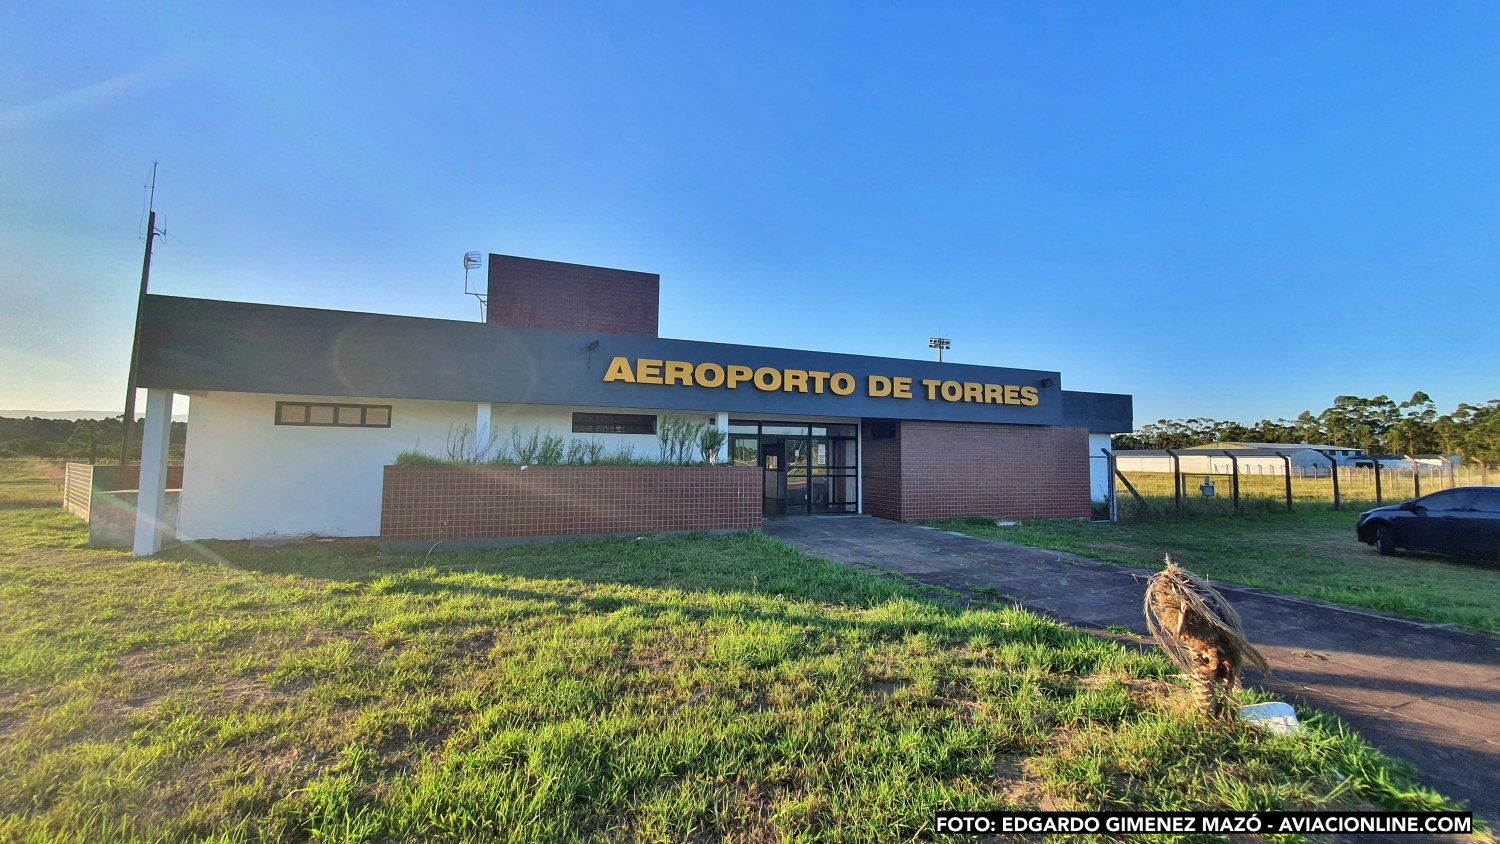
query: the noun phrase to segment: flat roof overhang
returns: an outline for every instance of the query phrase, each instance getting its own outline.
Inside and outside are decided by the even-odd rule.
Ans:
[[[1132,429],[1130,395],[1063,391],[1059,372],[984,366],[588,332],[567,332],[448,320],[154,295],[144,305],[138,384],[183,392],[212,391],[650,409],[663,408],[737,414],[877,418],[1087,427],[1093,433],[1115,433]],[[851,396],[762,390],[746,382],[736,388],[605,382],[605,372],[615,357],[850,373],[858,385]],[[1028,386],[1038,391],[1035,407],[926,399],[923,379]],[[869,396],[864,386],[870,375],[912,378],[912,399]]]

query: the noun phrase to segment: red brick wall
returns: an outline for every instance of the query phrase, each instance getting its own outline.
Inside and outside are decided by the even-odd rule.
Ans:
[[[645,533],[649,532],[751,530],[761,528],[760,470],[753,468],[717,467],[485,467],[386,467],[382,493],[381,540],[394,541]]]
[[[492,324],[653,336],[658,335],[659,276],[655,274],[491,254],[489,263],[487,321]]]
[[[865,420],[863,424],[861,448],[863,511],[868,514],[887,519],[901,521],[901,441],[899,436],[880,439],[873,439],[871,420]],[[895,426],[899,434],[899,422],[886,422],[885,426]]]
[[[866,509],[870,514],[907,521],[922,521],[972,515],[1020,519],[1089,517],[1090,511],[1088,433],[1086,428],[902,421],[898,440],[865,441],[867,456],[878,446],[898,454],[894,473],[889,461],[865,464]],[[899,501],[894,508],[884,501],[890,497],[883,490],[890,485],[899,489]],[[883,499],[871,494],[872,482]]]

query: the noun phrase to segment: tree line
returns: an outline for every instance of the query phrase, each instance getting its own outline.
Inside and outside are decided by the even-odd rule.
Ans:
[[[123,413],[120,417],[75,420],[34,417],[14,418],[0,417],[0,457],[30,456],[85,461],[91,458],[100,462],[118,462],[122,432]],[[182,455],[186,439],[186,422],[173,422],[170,453],[176,456]],[[139,421],[136,427],[132,458],[136,460],[139,456],[141,430]]]
[[[1224,441],[1244,441],[1278,443],[1317,443],[1364,449],[1373,454],[1411,455],[1418,454],[1455,454],[1475,463],[1500,463],[1500,398],[1480,404],[1461,403],[1451,413],[1439,414],[1431,398],[1420,391],[1400,403],[1382,394],[1371,398],[1348,395],[1335,397],[1333,405],[1317,413],[1305,411],[1293,419],[1261,420],[1252,424],[1203,418],[1156,421],[1131,433],[1113,437],[1115,449],[1157,449],[1180,448]]]

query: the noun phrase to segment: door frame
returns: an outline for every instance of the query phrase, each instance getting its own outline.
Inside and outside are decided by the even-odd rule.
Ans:
[[[753,438],[756,443],[756,464],[764,474],[771,471],[765,468],[766,441],[779,442],[777,491],[781,494],[779,499],[766,496],[764,475],[762,480],[763,514],[767,516],[775,515],[826,514],[856,514],[862,512],[862,420],[842,421],[809,420],[745,419],[729,419],[731,440]],[[807,492],[805,503],[795,508],[788,507],[786,479],[788,474],[785,445],[787,440],[801,440],[807,453],[807,466],[803,469]],[[834,456],[839,443],[848,443],[853,449],[853,466],[833,466]],[[814,478],[824,479],[829,489],[829,501],[818,507],[814,507]],[[813,458],[818,443],[827,444],[827,456],[819,474],[814,475]],[[838,479],[848,482],[843,487],[849,494],[835,505],[832,500]],[[767,428],[802,428],[802,433],[765,433]],[[836,429],[841,432],[813,435],[813,428]],[[765,503],[773,500],[780,502],[774,514]],[[735,427],[748,428],[754,426],[754,432],[734,431]],[[731,460],[734,452],[731,442]]]

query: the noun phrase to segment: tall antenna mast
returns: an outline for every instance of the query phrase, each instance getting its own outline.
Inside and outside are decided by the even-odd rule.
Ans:
[[[148,197],[148,211],[154,212],[154,195],[156,184],[156,176],[158,165],[158,161],[153,161],[151,180],[148,188],[149,192]]]
[[[148,289],[151,260],[155,237],[166,233],[157,228],[154,200],[158,162],[153,161],[150,184],[144,187],[148,189],[148,218],[142,269],[127,384],[122,430],[120,457],[120,466],[128,465],[132,443],[132,434],[134,423],[139,348],[143,313]]]
[[[481,323],[487,320],[487,293],[470,289],[470,271],[480,269],[483,264],[482,252],[472,251],[464,254],[465,288],[465,294],[474,296],[478,300]]]

